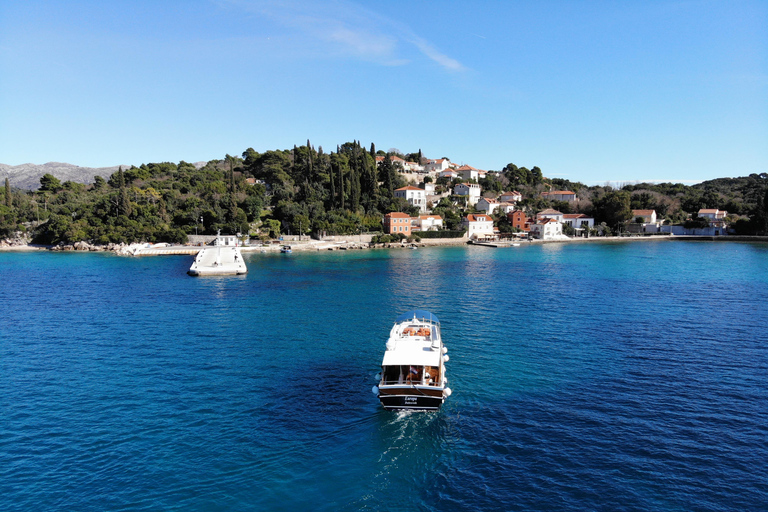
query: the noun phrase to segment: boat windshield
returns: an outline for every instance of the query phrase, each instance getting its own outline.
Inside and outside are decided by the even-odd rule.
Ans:
[[[424,310],[413,310],[404,313],[397,317],[396,323],[400,323],[409,320],[414,319],[426,321],[438,324],[440,323],[436,315],[428,311]]]

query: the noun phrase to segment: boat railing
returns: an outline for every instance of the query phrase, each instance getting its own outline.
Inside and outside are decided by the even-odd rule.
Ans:
[[[388,386],[400,386],[404,385],[425,386],[435,387],[439,385],[435,380],[415,379],[409,380],[401,378],[400,379],[390,380],[382,380],[379,385]]]

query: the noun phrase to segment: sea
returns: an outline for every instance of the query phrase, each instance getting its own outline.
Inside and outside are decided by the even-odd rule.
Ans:
[[[188,277],[192,256],[123,257],[104,253],[0,253],[0,511],[768,511],[768,243],[636,241],[632,242],[529,244],[507,248],[472,247],[245,254],[249,272],[246,276]],[[385,412],[372,392],[394,318],[411,309],[427,309],[439,317],[448,354],[447,373],[453,393],[439,412]]]

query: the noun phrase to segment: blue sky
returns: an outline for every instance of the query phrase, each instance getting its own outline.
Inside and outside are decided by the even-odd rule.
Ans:
[[[402,1],[112,0],[108,1],[6,0],[0,3],[0,163],[14,165],[55,161],[93,167],[166,161],[205,161],[253,148],[259,151],[290,148],[310,141],[328,151],[352,139],[385,150],[416,151],[489,170],[502,169],[507,163],[542,168],[544,175],[592,184],[661,181],[692,183],[714,178],[768,172],[768,1]]]

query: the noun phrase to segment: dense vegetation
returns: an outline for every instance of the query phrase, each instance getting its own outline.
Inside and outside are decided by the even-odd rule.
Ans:
[[[249,147],[239,158],[228,155],[222,160],[212,160],[200,169],[187,162],[146,164],[114,173],[108,181],[98,176],[91,185],[59,180],[50,174],[43,176],[37,191],[12,190],[7,179],[0,200],[0,236],[5,237],[16,231],[32,231],[36,243],[52,244],[84,240],[99,244],[141,241],[185,242],[189,234],[241,233],[264,238],[285,234],[350,234],[381,231],[381,215],[395,210],[415,215],[418,211],[402,199],[394,197],[394,190],[407,184],[398,166],[390,158],[393,154],[418,161],[422,152],[407,155],[364,148],[357,141],[344,144],[329,154],[307,142],[304,146],[259,153]],[[593,216],[610,231],[631,220],[631,209],[655,209],[660,217],[676,224],[687,220],[701,208],[716,208],[729,211],[731,223],[743,234],[768,233],[768,173],[740,178],[724,178],[689,186],[678,184],[636,184],[617,187],[595,186],[544,177],[540,168],[527,169],[509,163],[503,170],[479,181],[485,196],[516,188],[524,196],[521,206],[531,214],[549,207],[565,213],[580,212]],[[461,216],[469,212],[461,197],[449,195],[430,207],[445,220],[446,230],[460,229]],[[540,193],[556,188],[575,191],[581,200],[576,204],[545,200]],[[454,183],[443,177],[436,180],[437,191],[451,191]],[[497,216],[501,231],[512,230],[505,217]],[[375,156],[385,157],[378,167]]]

